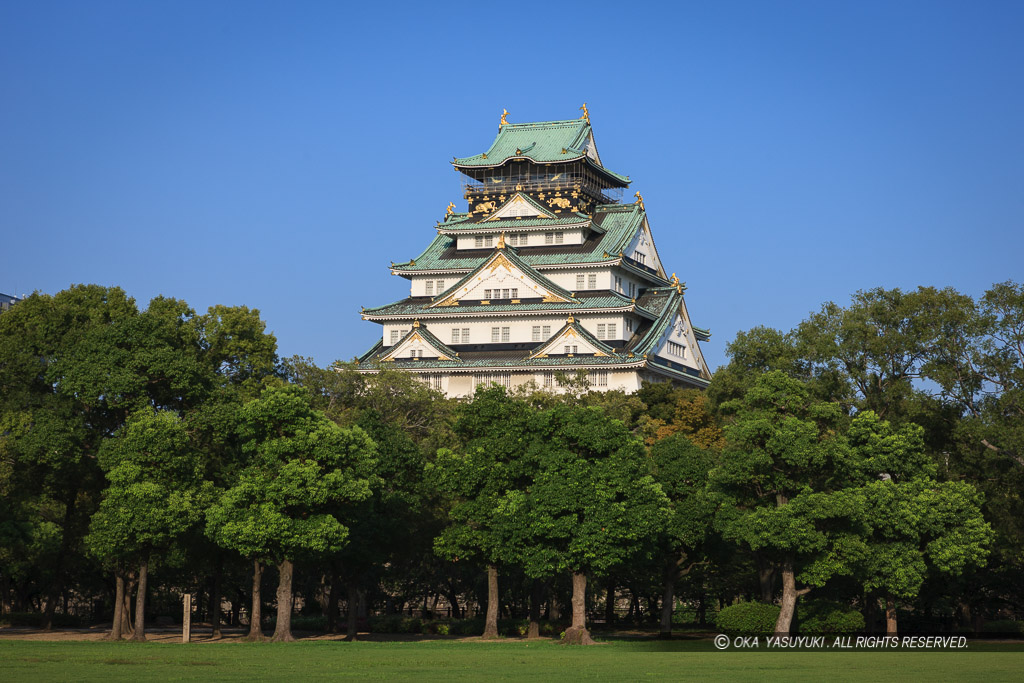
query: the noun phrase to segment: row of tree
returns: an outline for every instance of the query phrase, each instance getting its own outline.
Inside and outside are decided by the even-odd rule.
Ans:
[[[119,289],[79,285],[54,296],[35,294],[0,316],[0,594],[5,612],[39,611],[46,626],[85,603],[113,620],[112,637],[144,638],[151,571],[165,591],[203,590],[206,616],[219,633],[225,599],[235,622],[245,602],[251,638],[263,638],[263,605],[276,604],[275,640],[289,640],[295,598],[335,629],[344,599],[349,637],[355,637],[360,604],[394,611],[430,595],[443,596],[454,617],[469,603],[487,604],[484,635],[497,636],[499,614],[528,613],[530,634],[539,632],[541,614],[571,604],[567,642],[591,642],[584,618],[601,586],[607,617],[627,588],[633,616],[659,608],[661,633],[671,632],[675,608],[688,604],[702,623],[711,607],[745,599],[779,604],[777,632],[789,633],[798,604],[815,597],[864,613],[870,627],[884,609],[886,628],[895,632],[899,607],[917,619],[957,611],[962,622],[1020,615],[1023,559],[1021,486],[1024,469],[1024,286],[1004,282],[976,301],[951,290],[874,290],[857,294],[846,308],[830,303],[792,332],[755,328],[738,336],[706,393],[648,384],[637,394],[588,391],[585,378],[561,377],[559,392],[486,388],[464,402],[449,401],[403,372],[362,375],[343,363],[324,369],[303,358],[281,359],[256,310],[218,306],[199,316],[183,302],[157,297],[143,311]],[[277,596],[263,599],[266,566],[276,567]]]

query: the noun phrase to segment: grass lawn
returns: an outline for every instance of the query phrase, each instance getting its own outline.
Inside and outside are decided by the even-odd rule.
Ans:
[[[1024,650],[1008,651],[1006,646],[978,644],[960,652],[892,651],[829,652],[716,652],[705,642],[612,641],[595,647],[564,647],[552,641],[530,642],[515,640],[486,643],[470,640],[439,640],[415,642],[356,642],[309,641],[286,644],[253,644],[234,642],[180,644],[162,643],[50,642],[0,639],[0,681],[31,681],[204,680],[312,680],[347,677],[355,679],[477,681],[487,679],[516,680],[606,680],[683,679],[742,681],[943,680],[1019,681],[1024,673]]]

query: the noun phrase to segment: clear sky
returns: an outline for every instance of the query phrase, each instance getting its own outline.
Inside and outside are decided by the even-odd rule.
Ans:
[[[464,208],[451,158],[483,152],[495,136],[502,107],[512,122],[575,118],[586,101],[603,161],[642,191],[661,259],[688,284],[687,301],[694,324],[714,331],[703,351],[712,369],[725,362],[724,347],[738,331],[762,324],[789,330],[828,299],[844,303],[858,289],[936,285],[978,295],[993,283],[1024,277],[1024,3],[991,1],[627,2],[144,2],[6,0],[0,8],[0,293],[56,292],[76,282],[121,286],[143,306],[158,293],[181,298],[201,312],[214,303],[258,307],[285,355],[309,355],[322,364],[359,355],[373,343],[381,328],[359,319],[359,309],[405,297],[408,281],[389,275],[388,263],[415,257],[428,244],[449,200]]]

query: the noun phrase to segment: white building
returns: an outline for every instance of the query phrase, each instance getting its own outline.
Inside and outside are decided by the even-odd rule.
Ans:
[[[468,211],[459,214],[451,203],[444,220],[436,225],[437,236],[418,258],[391,266],[391,273],[410,280],[410,296],[395,303],[362,310],[362,318],[382,324],[382,339],[359,359],[359,371],[373,372],[384,366],[414,371],[450,397],[470,396],[481,383],[498,383],[510,387],[531,382],[557,391],[559,374],[587,373],[592,389],[636,391],[643,381],[671,381],[680,385],[705,387],[711,378],[698,345],[711,334],[691,325],[683,296],[685,288],[674,275],[668,277],[657,252],[640,193],[630,205],[618,202],[630,179],[604,168],[596,148],[588,116],[575,120],[517,124],[503,123],[487,152],[452,162],[463,175]]]

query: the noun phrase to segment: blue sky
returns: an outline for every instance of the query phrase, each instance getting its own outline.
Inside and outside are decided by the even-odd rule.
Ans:
[[[358,309],[400,299],[408,283],[389,274],[387,265],[416,256],[429,242],[449,200],[464,206],[450,159],[484,151],[493,138],[503,106],[513,122],[575,118],[586,100],[603,161],[643,193],[660,256],[688,284],[687,301],[694,323],[714,331],[704,350],[712,369],[725,362],[724,346],[740,331],[761,324],[789,330],[827,300],[846,302],[857,289],[935,285],[978,295],[994,282],[1024,279],[1024,4],[1017,2],[783,2],[577,3],[107,2],[5,2],[0,8],[0,292],[55,292],[80,281],[121,286],[143,305],[158,293],[181,298],[200,311],[215,303],[259,308],[285,354],[313,356],[320,364],[361,354],[379,334],[379,326],[359,320]]]

